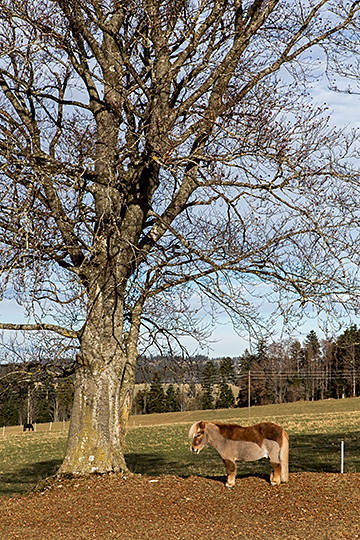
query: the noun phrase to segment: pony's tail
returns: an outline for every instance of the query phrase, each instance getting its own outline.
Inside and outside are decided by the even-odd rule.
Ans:
[[[281,482],[288,482],[289,478],[289,437],[286,431],[283,430],[282,445],[280,451],[281,476],[281,479],[280,477]]]

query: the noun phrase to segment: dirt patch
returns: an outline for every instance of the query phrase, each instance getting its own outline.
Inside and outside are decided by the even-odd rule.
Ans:
[[[58,481],[42,492],[1,500],[0,540],[87,540],[91,539],[104,540],[119,539],[124,540],[153,539],[181,540],[205,539],[228,540],[232,538],[247,540],[262,540],[266,538],[273,540],[339,540],[360,538],[360,474],[334,474],[303,473],[291,474],[289,483],[272,488],[265,477],[238,477],[235,488],[230,490],[224,487],[224,479],[210,479],[198,477],[181,478],[172,476],[155,477],[133,476],[126,479],[113,475]]]

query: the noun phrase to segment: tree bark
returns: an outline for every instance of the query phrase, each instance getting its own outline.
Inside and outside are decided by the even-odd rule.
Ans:
[[[77,369],[74,399],[66,456],[58,473],[84,474],[112,472],[124,472],[126,468],[120,436],[119,424],[121,373],[126,360],[120,354],[110,359],[102,358],[100,362],[98,357],[89,350],[87,354],[83,353]]]
[[[127,472],[124,456],[125,444],[125,432],[131,408],[135,375],[136,349],[126,345],[123,335],[123,324],[122,305],[111,278],[104,282],[103,291],[97,288],[90,306],[88,317],[80,339],[81,349],[77,362],[74,399],[66,455],[59,473],[64,473],[84,475],[92,473]]]

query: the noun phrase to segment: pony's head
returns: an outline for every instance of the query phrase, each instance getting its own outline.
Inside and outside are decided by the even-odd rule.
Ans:
[[[189,438],[192,440],[190,448],[191,451],[197,454],[208,444],[209,440],[208,435],[205,430],[206,424],[202,421],[193,424],[190,429],[189,434]]]

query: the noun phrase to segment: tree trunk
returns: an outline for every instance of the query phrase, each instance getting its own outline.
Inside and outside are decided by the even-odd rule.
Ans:
[[[90,310],[81,338],[81,351],[78,357],[76,372],[74,399],[65,459],[59,471],[60,474],[65,473],[85,475],[92,473],[127,472],[124,456],[126,429],[132,401],[135,374],[136,348],[127,347],[123,339],[122,304],[113,287],[111,294],[98,294]]]
[[[126,466],[120,436],[119,423],[121,372],[124,361],[121,357],[112,358],[107,364],[104,360],[104,367],[99,373],[87,357],[81,359],[77,370],[73,408],[71,419],[66,456],[59,472],[84,475],[95,472],[101,473],[126,471]]]

